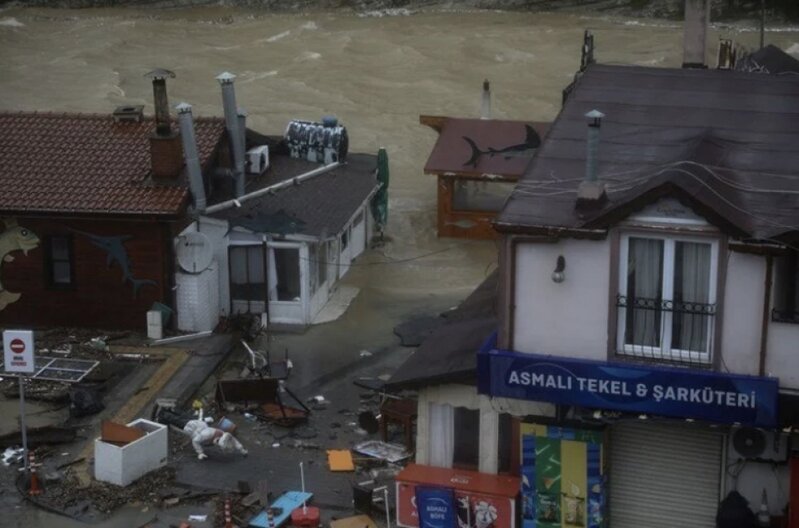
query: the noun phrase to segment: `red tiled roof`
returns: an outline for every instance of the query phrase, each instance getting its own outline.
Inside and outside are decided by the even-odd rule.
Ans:
[[[190,195],[184,178],[175,186],[154,184],[149,176],[151,171],[149,138],[155,127],[152,117],[139,122],[115,123],[111,115],[32,113],[0,113],[0,211],[29,212],[170,215],[180,214]],[[195,118],[195,127],[201,166],[206,166],[224,133],[224,121],[219,118]]]

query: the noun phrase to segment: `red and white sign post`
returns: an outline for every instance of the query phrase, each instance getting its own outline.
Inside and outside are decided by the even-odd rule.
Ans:
[[[30,466],[28,455],[27,438],[25,419],[24,380],[25,374],[30,374],[35,371],[34,342],[33,331],[27,330],[7,330],[3,332],[4,366],[5,372],[17,374],[19,382],[20,406],[20,426],[23,448],[23,455],[26,471]]]

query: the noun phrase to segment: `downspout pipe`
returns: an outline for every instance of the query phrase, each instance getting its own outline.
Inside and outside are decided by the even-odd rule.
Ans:
[[[774,260],[771,254],[766,255],[766,271],[764,289],[765,287],[764,295],[761,334],[759,357],[759,376],[766,376],[766,362],[768,342],[768,332],[770,320],[771,295],[772,291],[773,275],[773,270]]]
[[[241,151],[246,154],[246,122],[248,114],[245,108],[238,107],[237,110],[237,120],[239,127],[239,139],[241,143]],[[244,168],[246,171],[246,158],[244,164]]]
[[[193,197],[196,211],[200,213],[204,212],[206,208],[206,198],[204,185],[197,147],[191,105],[184,102],[176,106],[178,114],[182,143],[189,180],[191,192]]]
[[[230,140],[231,150],[233,157],[235,176],[235,197],[242,197],[245,193],[245,176],[244,143],[241,132],[236,101],[234,85],[235,75],[228,72],[224,72],[216,77],[222,88],[223,105],[227,131]]]

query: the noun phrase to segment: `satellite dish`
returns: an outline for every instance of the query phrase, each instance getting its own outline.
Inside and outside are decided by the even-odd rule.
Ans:
[[[765,451],[766,445],[766,436],[761,430],[749,427],[743,427],[733,433],[732,441],[735,451],[743,458],[748,459],[757,458]]]
[[[210,241],[206,235],[200,232],[191,232],[177,237],[176,250],[178,263],[181,269],[189,273],[200,273],[209,267],[213,258],[213,249]]]

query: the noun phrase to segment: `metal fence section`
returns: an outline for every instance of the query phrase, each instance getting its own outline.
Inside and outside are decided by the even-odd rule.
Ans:
[[[671,361],[681,363],[706,365],[711,363],[715,328],[716,304],[669,300],[650,298],[631,298],[618,294],[617,299],[618,330],[616,354],[620,356],[630,356],[639,358]]]

